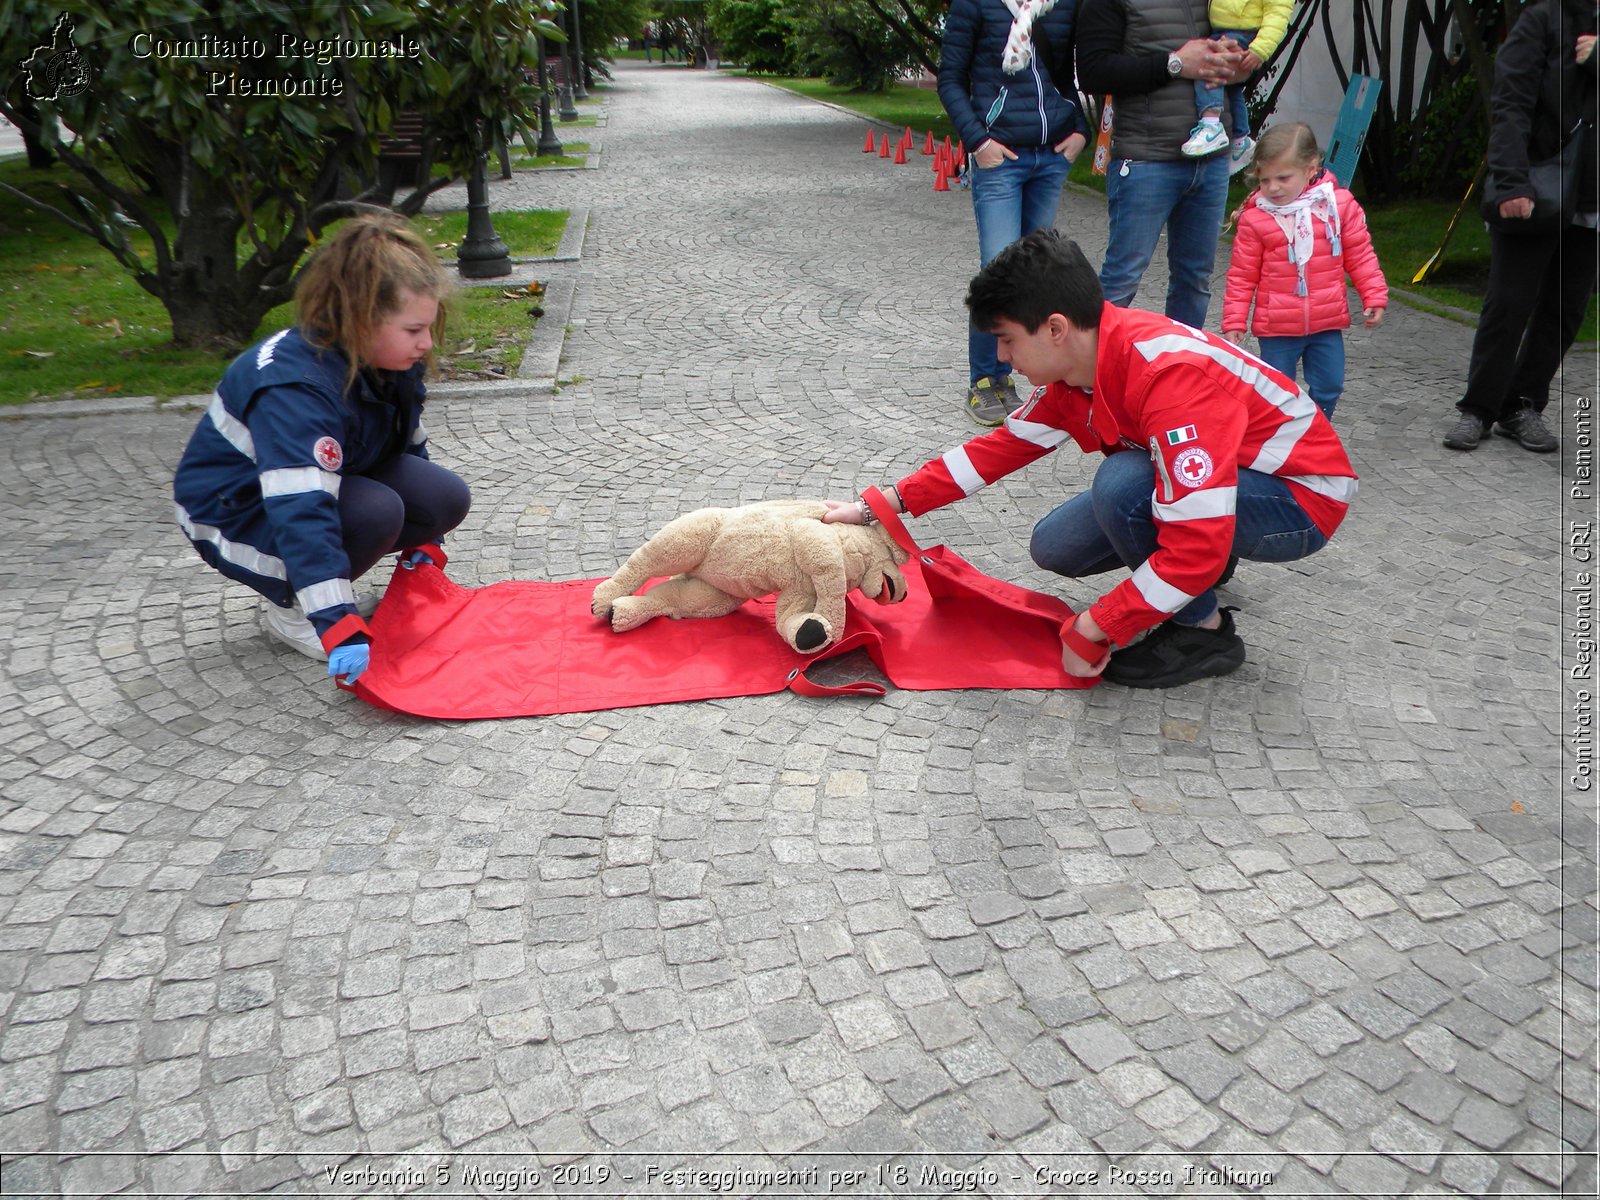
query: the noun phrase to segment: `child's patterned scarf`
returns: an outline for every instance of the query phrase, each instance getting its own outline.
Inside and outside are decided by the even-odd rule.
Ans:
[[[1321,221],[1326,230],[1331,252],[1336,257],[1341,255],[1341,226],[1333,181],[1325,177],[1322,181],[1310,186],[1295,199],[1283,205],[1270,204],[1258,192],[1255,198],[1256,206],[1273,217],[1286,236],[1288,256],[1297,269],[1296,296],[1307,296],[1306,265],[1314,250],[1313,217]]]
[[[1005,0],[1007,7],[1015,17],[1002,55],[1002,68],[1008,74],[1015,74],[1023,70],[1033,58],[1034,50],[1031,30],[1035,20],[1049,12],[1055,6],[1056,0]]]

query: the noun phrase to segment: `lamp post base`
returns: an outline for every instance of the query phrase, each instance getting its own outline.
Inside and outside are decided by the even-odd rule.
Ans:
[[[460,274],[467,278],[492,278],[511,274],[514,268],[507,247],[494,230],[488,206],[484,161],[480,156],[468,181],[468,215],[467,232],[458,250],[457,266]]]

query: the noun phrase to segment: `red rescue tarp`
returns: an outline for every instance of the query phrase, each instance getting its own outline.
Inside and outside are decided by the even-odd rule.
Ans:
[[[772,693],[788,687],[807,695],[882,694],[882,687],[868,682],[825,688],[804,678],[806,666],[861,648],[896,686],[912,690],[977,688],[1044,689],[1092,686],[1098,679],[1069,677],[1061,667],[1060,627],[1074,615],[1061,600],[986,576],[943,546],[916,550],[904,570],[909,597],[898,605],[881,605],[852,593],[844,637],[817,655],[798,655],[781,640],[773,626],[773,598],[748,602],[729,616],[713,619],[657,619],[622,635],[589,612],[596,579],[558,583],[513,580],[471,590],[453,583],[437,566],[398,569],[371,622],[375,642],[370,666],[352,690],[372,705],[419,716],[450,719],[500,718],[589,711],[690,700]]]

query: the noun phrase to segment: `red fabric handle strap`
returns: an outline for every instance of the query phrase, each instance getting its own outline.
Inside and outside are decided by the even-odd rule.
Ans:
[[[833,686],[819,684],[806,677],[804,670],[816,662],[839,655],[872,641],[872,634],[858,632],[843,638],[823,652],[823,657],[791,670],[786,681],[788,688],[797,694],[810,697],[830,697],[846,695],[881,697],[885,695],[887,690],[883,685],[870,681],[859,681],[849,684]]]
[[[447,565],[448,557],[439,544],[434,543],[408,548],[407,553],[411,549],[420,550],[429,556],[435,565],[442,570]]]
[[[861,497],[896,543],[903,549],[913,555],[920,554],[920,549],[909,533],[899,515],[895,511],[882,491],[875,486],[866,488]]]
[[[791,671],[787,681],[788,688],[797,694],[810,697],[831,697],[845,695],[860,695],[876,697],[883,697],[887,690],[883,685],[869,681],[859,681],[845,685],[831,686],[818,684],[810,680],[800,667]]]
[[[324,649],[330,652],[335,648],[357,634],[364,634],[371,638],[371,632],[365,620],[358,614],[353,613],[345,616],[319,637]]]
[[[1063,644],[1087,664],[1094,666],[1109,656],[1112,648],[1109,642],[1095,642],[1076,628],[1076,615],[1061,627],[1060,634]]]

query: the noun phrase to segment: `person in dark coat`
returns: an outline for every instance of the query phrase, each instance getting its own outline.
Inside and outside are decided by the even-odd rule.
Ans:
[[[1597,67],[1595,49],[1598,5],[1592,0],[1539,0],[1521,13],[1497,56],[1493,89],[1485,197],[1506,224],[1490,229],[1491,259],[1489,284],[1473,344],[1465,392],[1457,405],[1461,415],[1442,443],[1450,449],[1473,451],[1490,428],[1534,452],[1553,452],[1560,444],[1543,420],[1551,383],[1582,322],[1596,279],[1597,229]],[[1529,182],[1529,165],[1558,155],[1578,121],[1587,121],[1573,220],[1546,233],[1523,233],[1513,225],[1533,216],[1533,190]]]
[[[938,75],[938,95],[967,152],[982,266],[1025,233],[1052,226],[1070,166],[1087,143],[1088,129],[1071,76],[1076,0],[954,0],[946,19]],[[969,415],[980,425],[997,426],[1021,404],[1010,378],[1011,368],[997,357],[995,337],[987,331],[969,327]]]

